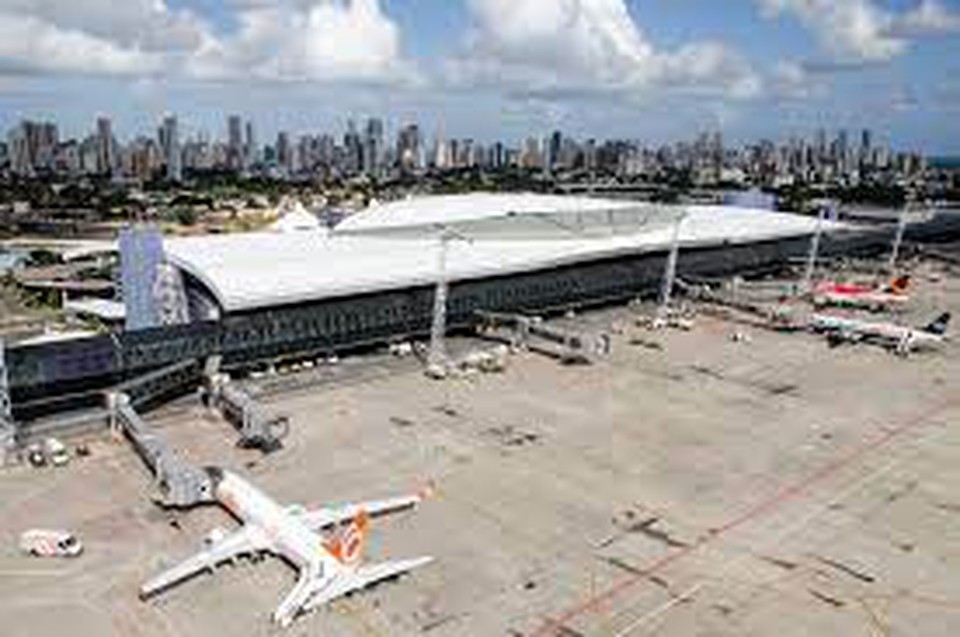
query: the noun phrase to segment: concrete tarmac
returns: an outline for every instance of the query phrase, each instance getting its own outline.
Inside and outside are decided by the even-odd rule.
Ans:
[[[368,558],[372,560],[433,554],[437,561],[423,569],[300,618],[287,632],[271,626],[270,614],[295,581],[295,572],[277,558],[222,566],[146,602],[137,599],[138,586],[154,573],[199,549],[208,530],[237,524],[216,507],[165,513],[149,502],[150,478],[126,443],[92,439],[92,455],[60,469],[17,467],[0,472],[0,634],[7,636],[131,636],[274,635],[485,637],[579,636],[915,635],[952,637],[960,633],[960,370],[956,342],[941,352],[902,357],[865,345],[829,348],[821,336],[769,332],[701,314],[690,331],[649,332],[635,326],[632,310],[618,307],[565,320],[581,327],[615,330],[612,355],[590,366],[566,366],[532,353],[513,356],[505,373],[431,382],[415,369],[344,386],[315,386],[269,398],[292,419],[284,450],[265,458],[234,448],[235,431],[190,400],[148,417],[191,462],[226,465],[253,480],[280,501],[310,505],[403,494],[435,480],[437,495],[417,510],[374,521]],[[960,278],[925,264],[906,322],[925,322],[941,308],[960,316]],[[75,560],[41,560],[17,554],[17,534],[30,527],[66,528],[78,533],[87,550]]]

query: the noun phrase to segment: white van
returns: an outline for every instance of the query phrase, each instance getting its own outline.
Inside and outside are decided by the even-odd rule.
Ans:
[[[40,557],[75,557],[81,554],[83,550],[82,544],[72,533],[62,530],[32,529],[21,534],[20,541],[20,549],[25,553]]]

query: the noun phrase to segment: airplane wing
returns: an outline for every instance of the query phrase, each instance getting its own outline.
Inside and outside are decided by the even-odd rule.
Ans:
[[[307,610],[319,607],[349,593],[360,590],[379,582],[395,577],[433,561],[433,557],[426,556],[417,558],[385,562],[368,565],[363,565],[353,570],[343,570],[331,578],[317,580],[316,587],[308,603],[304,608]]]
[[[211,570],[219,564],[240,555],[270,549],[269,544],[255,527],[247,526],[238,529],[173,567],[159,574],[141,586],[140,593],[141,598],[147,598],[204,570]]]
[[[388,499],[347,504],[300,512],[300,518],[312,531],[317,531],[326,527],[355,518],[362,510],[372,517],[391,513],[413,507],[425,499],[425,493]]]

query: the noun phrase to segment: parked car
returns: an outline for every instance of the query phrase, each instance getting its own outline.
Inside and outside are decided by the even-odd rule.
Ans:
[[[64,466],[69,462],[70,456],[67,447],[61,442],[55,438],[47,438],[44,443],[44,451],[49,462],[54,466]]]
[[[34,443],[29,446],[26,451],[26,456],[28,461],[32,466],[37,468],[45,466],[47,463],[47,459],[43,448],[40,444]]]

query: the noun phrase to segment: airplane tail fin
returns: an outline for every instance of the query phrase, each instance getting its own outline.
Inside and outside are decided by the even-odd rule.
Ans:
[[[952,317],[951,312],[944,312],[935,320],[925,327],[924,326],[923,331],[929,333],[943,336],[946,332]]]
[[[328,541],[323,544],[326,549],[341,565],[356,568],[361,561],[367,538],[369,523],[369,514],[364,510],[360,510],[349,524],[341,529]]]
[[[911,280],[910,275],[903,275],[890,281],[888,285],[888,291],[895,294],[902,294],[906,293],[910,285]]]

